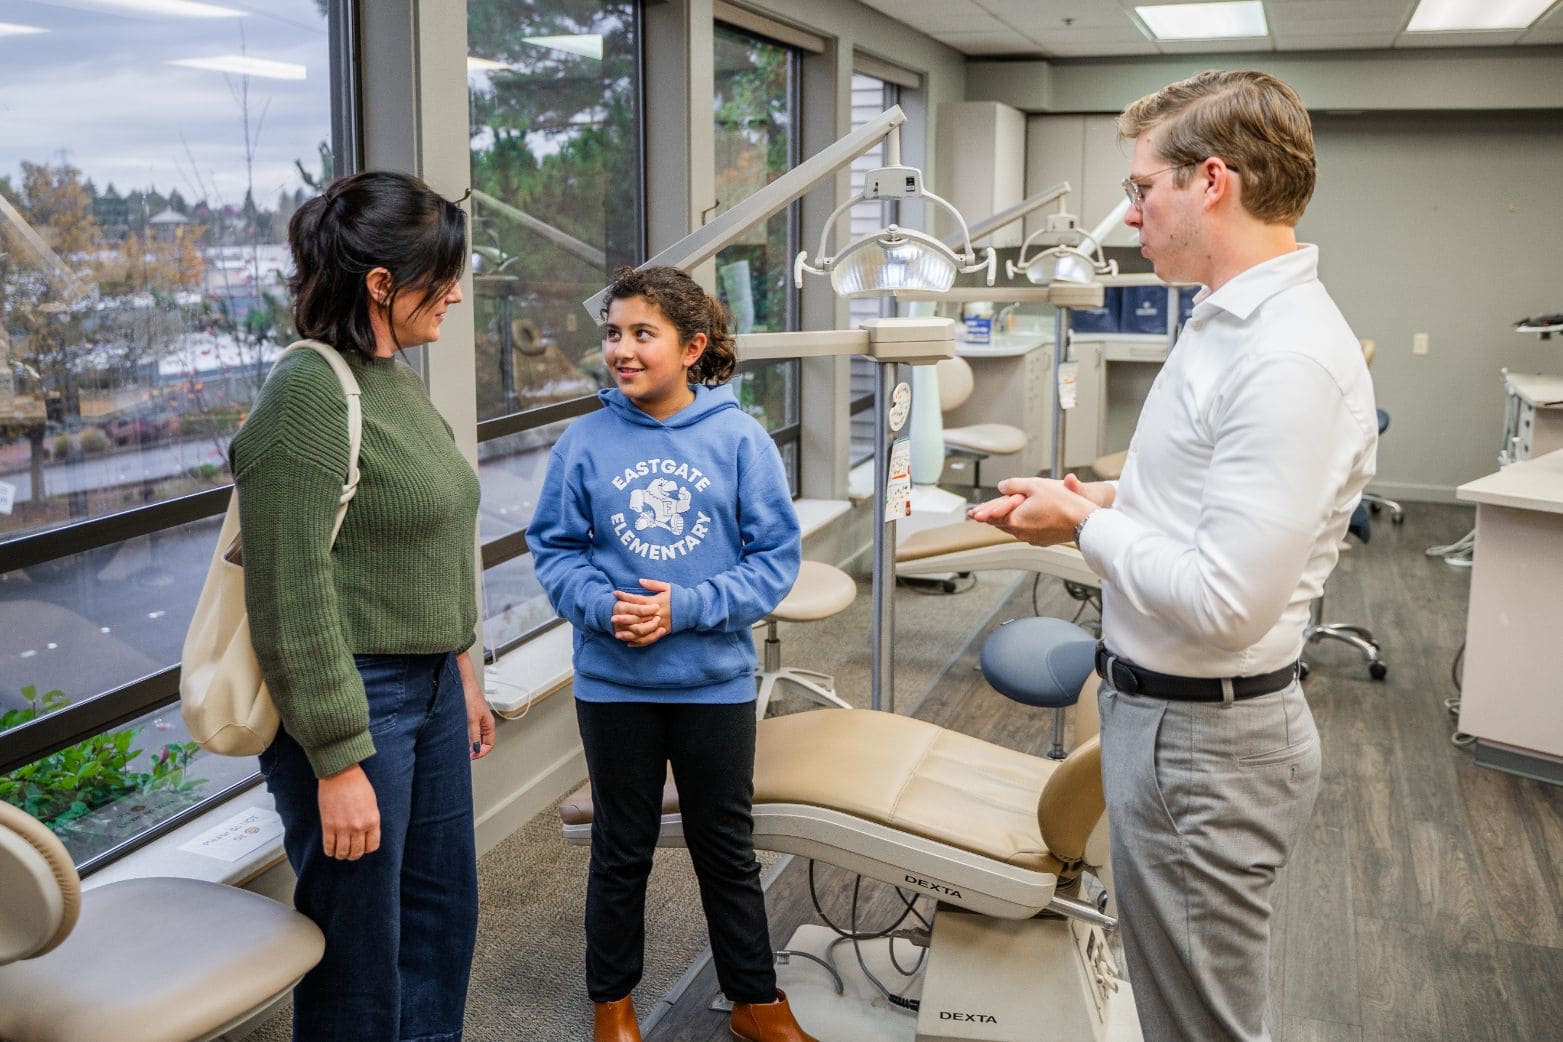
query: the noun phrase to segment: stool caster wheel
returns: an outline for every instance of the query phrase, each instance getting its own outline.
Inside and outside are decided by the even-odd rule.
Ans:
[[[1381,661],[1376,660],[1369,663],[1369,672],[1372,679],[1378,681],[1384,680],[1387,674],[1387,665]]]
[[[1300,661],[1298,667],[1298,676],[1299,680],[1306,680],[1311,672],[1311,667],[1306,661]]]

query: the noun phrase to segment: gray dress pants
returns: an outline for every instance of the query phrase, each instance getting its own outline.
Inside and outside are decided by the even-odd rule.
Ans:
[[[1320,781],[1320,747],[1315,724],[1299,684],[1253,699],[1229,702],[1179,702],[1117,692],[1104,680],[1099,693],[1102,765],[1111,841],[1111,867],[1129,974],[1145,1042],[1269,1042],[1267,1003],[1272,890],[1278,869],[1285,864],[1311,815]]]

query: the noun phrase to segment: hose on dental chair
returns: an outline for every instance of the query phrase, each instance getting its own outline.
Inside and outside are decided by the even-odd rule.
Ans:
[[[824,910],[819,900],[816,885],[814,859],[810,859],[808,867],[809,894],[816,913],[824,924],[838,936],[837,944],[844,940],[851,942],[861,972],[889,1004],[907,1012],[916,1013],[920,1007],[919,1001],[894,993],[869,970],[861,949],[861,941],[888,938],[888,954],[893,967],[904,976],[910,978],[920,971],[926,958],[928,949],[926,943],[919,946],[921,950],[917,962],[909,969],[903,968],[895,957],[894,944],[898,929],[909,915],[914,915],[926,934],[933,926],[916,908],[917,895],[909,894],[898,887],[893,888],[904,906],[900,914],[889,926],[877,931],[858,931],[858,903],[863,877],[860,873],[854,879],[848,929],[837,925]],[[834,973],[833,946],[826,953],[832,964],[828,966]]]

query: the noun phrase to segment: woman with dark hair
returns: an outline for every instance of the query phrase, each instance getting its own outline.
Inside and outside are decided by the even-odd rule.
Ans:
[[[401,347],[436,342],[447,309],[463,300],[458,281],[467,255],[465,213],[410,175],[374,170],[339,179],[298,209],[289,225],[295,324],[301,333],[341,352],[359,385],[363,415],[358,487],[334,544],[330,535],[350,455],[344,392],[329,363],[312,350],[289,352],[275,367],[229,451],[243,531],[246,598],[253,644],[283,726],[259,762],[284,823],[286,853],[298,878],[294,904],[323,928],[325,956],[294,991],[294,1040],[440,1042],[460,1039],[477,919],[476,866],[470,760],[488,754],[495,728],[469,652],[477,630],[473,550],[479,483],[415,372],[397,357]]]

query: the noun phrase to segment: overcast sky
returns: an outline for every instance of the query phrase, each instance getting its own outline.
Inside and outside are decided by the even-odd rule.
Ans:
[[[251,133],[255,148],[253,182],[257,203],[270,208],[281,189],[291,192],[303,184],[292,162],[299,158],[312,173],[318,169],[317,146],[330,137],[327,25],[314,0],[210,0],[205,5],[243,13],[241,17],[178,17],[112,13],[124,0],[0,0],[0,175],[18,180],[22,160],[76,166],[102,190],[112,183],[120,193],[152,187],[166,195],[175,187],[190,202],[241,204],[246,189],[244,110],[235,92],[247,79]],[[303,80],[247,76],[168,64],[180,60],[241,55],[304,67]],[[40,33],[14,34],[16,25],[46,30]]]

